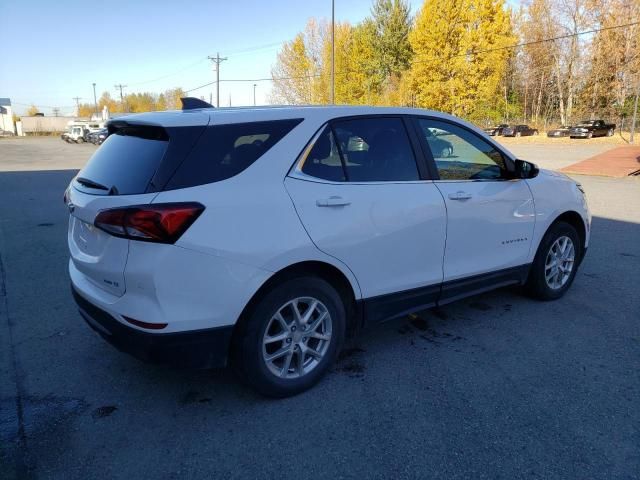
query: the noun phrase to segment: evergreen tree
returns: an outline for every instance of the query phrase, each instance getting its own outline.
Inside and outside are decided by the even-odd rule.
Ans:
[[[375,34],[372,39],[372,45],[379,72],[383,79],[387,80],[393,75],[398,76],[409,67],[412,55],[412,51],[409,39],[412,22],[409,4],[404,0],[374,0],[371,13]]]

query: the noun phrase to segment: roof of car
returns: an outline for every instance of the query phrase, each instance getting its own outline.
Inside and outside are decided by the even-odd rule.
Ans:
[[[130,123],[158,125],[170,127],[196,125],[238,123],[277,120],[295,118],[313,119],[324,122],[332,118],[373,114],[386,114],[425,115],[455,120],[461,123],[461,120],[445,113],[421,109],[401,107],[340,106],[262,106],[258,107],[244,107],[210,108],[143,113],[130,115],[112,120]]]

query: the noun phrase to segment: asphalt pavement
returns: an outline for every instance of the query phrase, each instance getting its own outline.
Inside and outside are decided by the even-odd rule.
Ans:
[[[255,394],[226,371],[191,371],[144,364],[113,349],[83,323],[70,296],[66,244],[67,214],[61,195],[75,171],[93,150],[91,145],[67,145],[56,139],[0,140],[0,478],[118,479],[229,478],[359,478],[516,479],[521,478],[640,479],[640,179],[581,177],[594,215],[592,245],[569,293],[557,302],[539,302],[524,297],[517,288],[503,289],[380,326],[349,342],[333,371],[315,388],[294,398],[270,401]]]

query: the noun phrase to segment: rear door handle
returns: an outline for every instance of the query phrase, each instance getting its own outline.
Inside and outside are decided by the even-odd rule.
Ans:
[[[452,200],[466,200],[472,198],[472,194],[463,191],[459,191],[454,193],[449,193],[448,198]]]
[[[325,199],[318,199],[315,204],[319,207],[338,207],[347,206],[352,203],[338,196],[332,196]]]

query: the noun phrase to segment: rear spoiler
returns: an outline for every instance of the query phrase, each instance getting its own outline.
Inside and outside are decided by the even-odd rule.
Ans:
[[[182,106],[182,110],[189,110],[207,108],[215,108],[210,104],[203,100],[193,97],[185,97],[181,98]]]

